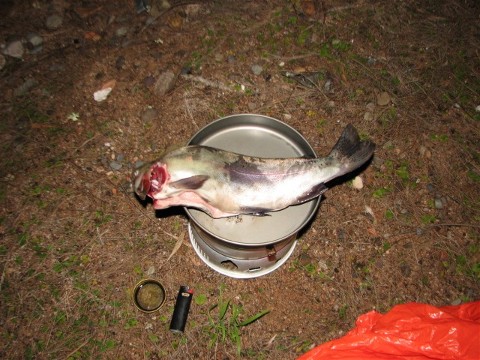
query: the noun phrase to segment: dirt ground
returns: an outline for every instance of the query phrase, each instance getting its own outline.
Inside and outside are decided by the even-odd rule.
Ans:
[[[1,86],[0,231],[0,358],[8,359],[236,359],[293,359],[320,343],[339,337],[353,327],[358,316],[373,309],[384,313],[399,303],[420,302],[435,305],[458,304],[480,299],[480,4],[474,0],[404,1],[323,0],[311,1],[150,1],[149,12],[141,10],[142,1],[91,1],[45,0],[16,2],[0,1]],[[151,205],[143,206],[131,191],[130,178],[134,166],[153,159],[172,146],[186,144],[195,132],[218,118],[237,113],[255,113],[274,117],[297,129],[320,155],[326,155],[348,122],[377,144],[374,160],[360,175],[363,187],[348,179],[329,188],[312,223],[303,233],[291,258],[279,270],[255,279],[239,280],[221,275],[204,264],[191,247],[186,231],[188,220],[181,208],[155,212]],[[160,280],[167,290],[166,303],[160,310],[149,315],[136,310],[131,298],[136,282],[148,277]],[[185,283],[195,290],[186,330],[182,336],[168,331],[178,288]],[[109,87],[113,89],[104,101],[95,101],[93,93]],[[270,313],[244,327],[239,323],[267,309]]]

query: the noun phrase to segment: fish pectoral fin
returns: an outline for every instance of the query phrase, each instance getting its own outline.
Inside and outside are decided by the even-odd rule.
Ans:
[[[248,214],[249,215],[259,217],[270,217],[271,215],[267,213],[261,212],[256,212]]]
[[[324,183],[319,183],[321,184],[316,185],[306,192],[297,198],[297,200],[296,204],[300,204],[321,195],[328,190]]]
[[[269,209],[258,207],[242,207],[241,209],[241,213],[247,215],[259,217],[263,217],[272,216],[266,212],[272,211]]]
[[[176,181],[171,183],[170,186],[177,189],[192,190],[199,189],[210,177],[206,175],[197,175],[179,180]]]

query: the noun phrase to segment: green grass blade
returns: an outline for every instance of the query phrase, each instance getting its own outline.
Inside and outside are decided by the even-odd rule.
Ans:
[[[239,323],[238,326],[246,326],[256,321],[270,312],[270,310],[264,310],[254,315]]]

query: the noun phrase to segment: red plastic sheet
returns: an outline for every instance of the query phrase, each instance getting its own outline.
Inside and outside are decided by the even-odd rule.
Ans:
[[[437,307],[425,304],[409,303],[395,306],[392,310],[385,314],[372,311],[362,315],[356,320],[356,327],[341,338],[323,344],[302,355],[298,360],[332,360],[340,359],[344,360],[361,359],[371,360],[390,359],[424,360],[429,359],[480,359],[480,301],[454,306]]]

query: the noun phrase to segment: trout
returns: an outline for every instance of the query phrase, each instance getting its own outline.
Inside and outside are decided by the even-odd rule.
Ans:
[[[152,198],[154,209],[163,209],[173,206],[193,207],[202,210],[214,218],[230,217],[242,214],[265,215],[269,212],[282,210],[287,207],[303,203],[319,196],[327,190],[326,183],[336,178],[351,172],[366,163],[373,155],[375,144],[369,140],[361,141],[355,128],[349,123],[328,156],[315,158],[269,158],[253,157],[206,146],[192,145],[183,147],[165,154],[159,159],[135,171],[133,183],[134,189],[140,199]]]

